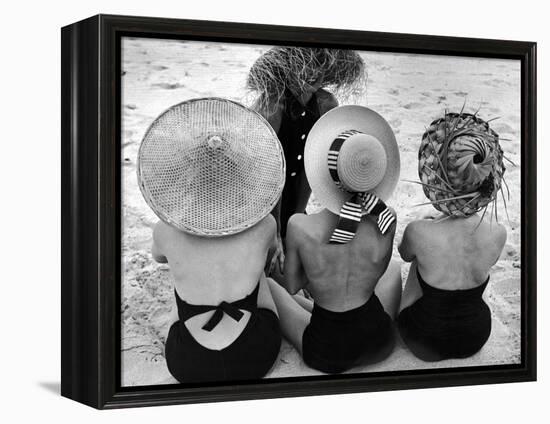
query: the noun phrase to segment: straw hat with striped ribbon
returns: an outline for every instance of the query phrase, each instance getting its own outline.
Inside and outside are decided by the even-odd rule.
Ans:
[[[372,214],[376,219],[381,232],[385,233],[396,219],[383,202],[389,198],[395,187],[399,178],[400,162],[398,146],[392,129],[382,116],[372,110],[362,106],[349,105],[336,108],[323,115],[316,123],[308,135],[304,154],[306,174],[314,196],[327,209],[340,216],[340,221],[329,241],[343,243],[350,241],[354,237],[356,228],[363,214]]]
[[[201,236],[223,236],[241,232],[257,223],[271,212],[280,197],[285,182],[285,163],[282,147],[273,129],[261,115],[235,102],[218,98],[204,98],[190,100],[173,106],[156,118],[147,131],[139,148],[137,173],[139,186],[146,201],[159,218],[168,224],[183,231]]]

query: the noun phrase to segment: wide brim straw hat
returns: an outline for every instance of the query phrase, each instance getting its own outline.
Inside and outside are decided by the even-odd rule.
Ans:
[[[305,146],[304,161],[306,175],[315,198],[326,208],[338,215],[342,206],[355,192],[368,192],[375,195],[385,202],[389,199],[398,182],[400,171],[400,161],[399,150],[393,130],[383,117],[369,108],[355,105],[348,105],[335,108],[323,115],[315,124],[309,133]],[[337,170],[341,186],[337,185],[330,173],[328,165],[329,150],[336,139],[349,132],[353,133],[343,144],[339,154]]]
[[[170,108],[157,117],[145,133],[139,150],[137,172],[139,186],[146,202],[162,221],[182,231],[200,236],[214,237],[225,236],[241,232],[253,226],[268,215],[277,203],[283,189],[285,178],[285,162],[282,147],[273,129],[261,115],[236,102],[219,98],[201,98],[183,102]]]

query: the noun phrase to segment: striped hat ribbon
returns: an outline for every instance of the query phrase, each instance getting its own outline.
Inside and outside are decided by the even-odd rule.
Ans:
[[[365,192],[349,192],[354,193],[351,199],[345,202],[340,210],[338,223],[329,240],[329,243],[337,243],[344,244],[350,241],[354,238],[363,213],[364,212],[376,218],[378,227],[382,235],[385,234],[390,227],[392,223],[396,221],[395,217],[383,201],[373,194]],[[350,137],[361,132],[354,130],[350,130],[342,133],[333,141],[328,153],[328,164],[329,172],[335,184],[341,189],[348,192],[339,179],[337,168],[339,153],[345,141]]]

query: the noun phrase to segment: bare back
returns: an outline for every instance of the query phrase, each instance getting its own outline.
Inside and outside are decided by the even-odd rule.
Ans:
[[[496,222],[480,221],[480,216],[474,215],[467,218],[461,218],[449,219],[439,222],[427,219],[413,222],[409,224],[405,231],[400,251],[405,260],[414,261],[422,278],[429,284],[440,289],[453,290],[468,289],[479,286],[485,282],[489,274],[490,268],[497,262],[506,241],[506,231],[504,227]]]
[[[287,261],[292,261],[291,250],[296,249],[305,274],[305,287],[312,295],[316,303],[327,309],[339,312],[348,310],[361,306],[370,298],[379,279],[384,273],[390,261],[395,230],[394,224],[384,236],[380,234],[376,224],[370,217],[364,217],[353,240],[345,245],[327,243],[339,217],[325,210],[317,214],[310,215],[296,214],[290,219],[287,240]],[[285,276],[292,279],[292,271],[287,276],[287,269],[285,265]]]
[[[167,260],[174,279],[176,291],[181,298],[189,303],[195,304],[216,305],[223,301],[231,302],[244,297],[255,288],[263,272],[268,249],[272,242],[275,231],[275,223],[274,218],[270,215],[252,228],[240,233],[231,236],[211,238],[194,236],[180,231],[161,222],[157,224],[154,233],[154,241],[161,254],[165,256]]]
[[[223,301],[230,303],[247,297],[261,281],[258,299],[258,306],[274,309],[267,285],[263,272],[268,250],[274,240],[276,228],[275,218],[269,215],[253,227],[241,233],[229,236],[212,238],[198,237],[184,233],[161,222],[155,227],[154,236],[153,254],[157,260],[168,262],[174,281],[176,292],[180,298],[190,304],[203,305],[218,305]],[[201,329],[215,311],[206,312],[191,318],[184,323],[197,342],[210,349],[219,350],[229,346],[241,333],[250,319],[250,312],[241,309],[244,315],[238,322],[224,315],[218,325],[210,332]]]

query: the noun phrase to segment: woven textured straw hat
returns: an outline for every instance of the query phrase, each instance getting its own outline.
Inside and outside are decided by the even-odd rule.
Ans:
[[[419,176],[425,194],[436,209],[450,216],[459,217],[469,216],[487,207],[488,204],[497,199],[498,192],[502,190],[502,185],[505,168],[503,161],[504,155],[499,143],[499,135],[490,128],[488,123],[475,115],[461,112],[462,113],[447,113],[442,117],[432,122],[423,135],[419,151]]]
[[[313,193],[318,201],[333,213],[338,214],[343,204],[350,199],[352,192],[369,192],[384,201],[390,197],[398,181],[400,169],[400,160],[398,146],[392,129],[382,116],[372,110],[362,106],[349,105],[335,108],[323,115],[315,124],[309,133],[305,147],[304,160],[306,174]],[[337,163],[337,179],[331,176],[328,164],[329,151],[336,141],[345,139],[340,148]],[[340,181],[335,185],[335,179]]]
[[[257,113],[235,102],[218,98],[204,98],[190,100],[173,106],[156,118],[147,131],[139,148],[137,173],[139,186],[147,203],[162,221],[180,230],[200,236],[223,236],[238,233],[256,224],[271,212],[280,197],[285,182],[285,162],[282,148],[274,131],[264,118]]]

